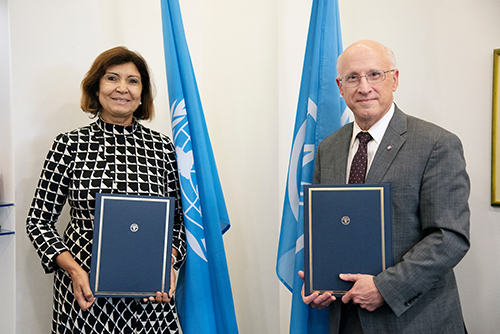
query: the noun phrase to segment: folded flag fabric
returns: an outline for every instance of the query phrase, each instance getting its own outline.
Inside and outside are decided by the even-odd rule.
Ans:
[[[176,294],[176,303],[181,327],[184,334],[234,334],[238,332],[231,287],[222,235],[230,226],[228,215],[204,116],[186,39],[178,0],[161,0],[164,45],[169,99],[174,143],[176,148],[177,161],[179,170],[186,235],[188,245],[186,261],[180,269]]]
[[[304,244],[303,198],[302,185],[312,183],[315,155],[318,144],[329,135],[349,121],[349,113],[336,85],[336,62],[343,49],[341,38],[339,12],[337,0],[313,0],[312,8],[305,55],[291,152],[282,218],[276,270],[279,279],[293,294],[290,327],[290,334],[328,333],[328,309],[319,311],[304,304],[301,297],[301,291],[303,282],[297,274],[304,267]]]

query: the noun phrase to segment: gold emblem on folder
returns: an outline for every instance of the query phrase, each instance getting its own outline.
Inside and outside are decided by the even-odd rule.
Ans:
[[[351,220],[350,219],[348,216],[343,216],[341,219],[341,223],[344,225],[349,225]]]

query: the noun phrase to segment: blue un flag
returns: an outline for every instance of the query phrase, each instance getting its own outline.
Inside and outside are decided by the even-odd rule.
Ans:
[[[313,0],[312,10],[307,41],[291,152],[290,157],[286,190],[282,218],[276,270],[280,281],[293,293],[290,328],[290,334],[311,334],[328,332],[328,310],[311,309],[302,302],[301,291],[303,282],[297,273],[304,268],[303,215],[303,184],[312,184],[316,148],[320,142],[350,120],[344,102],[340,96],[336,83],[336,60],[343,50],[342,46],[338,5],[337,0]]]
[[[230,282],[222,235],[230,226],[227,212],[204,116],[194,73],[184,31],[178,0],[161,0],[165,58],[173,135],[179,171],[187,244],[187,258],[179,273],[176,295],[176,303],[183,334],[234,334],[238,333]]]

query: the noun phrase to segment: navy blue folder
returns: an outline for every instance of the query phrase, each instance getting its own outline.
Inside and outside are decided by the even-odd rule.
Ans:
[[[90,279],[91,289],[95,297],[146,297],[155,295],[156,291],[169,292],[170,283],[172,231],[175,198],[138,196],[113,194],[97,194],[96,200]]]
[[[339,274],[344,273],[377,275],[392,265],[392,234],[390,184],[361,184],[357,185],[304,185],[304,208],[305,292],[307,296],[316,291],[323,292],[330,291],[337,295],[345,294],[352,287],[353,283],[344,281],[339,278]]]

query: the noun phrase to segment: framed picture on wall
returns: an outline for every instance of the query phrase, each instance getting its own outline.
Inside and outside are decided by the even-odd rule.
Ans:
[[[500,119],[499,115],[500,109],[500,75],[499,73],[500,69],[499,65],[500,49],[494,49],[493,56],[493,91],[492,126],[492,175],[491,198],[491,205],[496,206],[500,206],[500,130]]]

